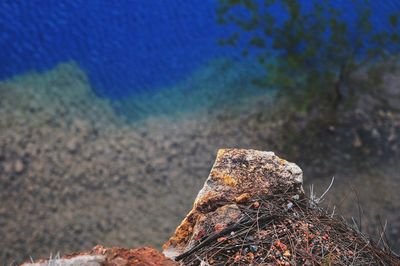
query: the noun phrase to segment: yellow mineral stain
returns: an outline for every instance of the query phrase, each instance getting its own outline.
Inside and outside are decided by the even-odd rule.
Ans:
[[[237,183],[237,181],[229,175],[224,175],[222,179],[223,183],[229,186],[235,186]]]
[[[217,160],[220,158],[226,153],[226,149],[219,149],[217,153]]]
[[[236,197],[235,200],[236,203],[243,203],[249,200],[251,195],[249,193],[245,193],[243,194],[242,194]]]

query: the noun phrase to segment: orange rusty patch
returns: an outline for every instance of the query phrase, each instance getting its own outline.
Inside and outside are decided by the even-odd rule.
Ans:
[[[150,247],[142,247],[134,249],[130,249],[117,247],[107,248],[100,245],[96,245],[91,251],[87,252],[78,252],[67,255],[62,257],[62,259],[67,260],[71,260],[77,257],[81,256],[90,255],[95,256],[100,255],[104,257],[101,262],[102,266],[159,266],[177,266],[178,263],[164,256],[162,253],[155,249]],[[40,260],[35,263],[42,263],[54,265],[51,263],[47,260]]]
[[[222,180],[225,185],[231,186],[235,186],[237,185],[237,181],[229,175],[224,175],[222,179]]]
[[[225,185],[230,186],[235,186],[237,185],[237,181],[231,176],[222,172],[222,173],[216,170],[212,170],[210,173],[210,176],[215,180],[220,182]]]
[[[218,223],[214,225],[214,230],[215,232],[219,232],[226,228],[227,226],[226,224]]]
[[[236,197],[235,200],[236,203],[243,203],[249,200],[251,196],[249,193],[245,193],[243,194],[242,194]]]
[[[105,260],[102,265],[107,266],[126,266],[130,265],[153,266],[173,266],[178,264],[170,259],[165,257],[162,253],[150,247],[143,247],[134,249],[118,248],[105,248],[101,246],[96,246],[90,253],[93,255],[105,255]]]
[[[213,170],[210,172],[210,176],[213,178],[217,178],[215,179],[219,178],[219,172],[217,170]]]
[[[192,235],[193,231],[193,225],[195,224],[199,217],[199,215],[195,213],[192,213],[187,216],[177,228],[175,231],[174,235],[162,246],[163,250],[164,250],[171,246],[172,245],[174,246],[180,243],[187,241],[190,236]]]

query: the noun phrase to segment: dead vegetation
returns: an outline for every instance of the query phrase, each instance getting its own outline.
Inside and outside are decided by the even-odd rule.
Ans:
[[[208,228],[196,245],[175,259],[183,265],[400,265],[400,259],[389,250],[387,250],[387,245],[379,245],[367,236],[363,234],[354,226],[349,225],[344,219],[328,213],[323,209],[311,203],[309,198],[288,192],[284,192],[272,196],[260,197],[238,205],[242,213],[238,221],[228,225],[216,224],[212,227]],[[384,239],[380,238],[378,242],[382,243]]]

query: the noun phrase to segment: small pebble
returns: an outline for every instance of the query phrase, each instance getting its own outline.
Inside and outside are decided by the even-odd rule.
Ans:
[[[17,174],[19,174],[23,172],[25,168],[25,167],[22,161],[21,160],[17,160],[14,165],[14,169]]]
[[[258,246],[256,245],[250,245],[250,250],[253,252],[257,252],[258,248]]]

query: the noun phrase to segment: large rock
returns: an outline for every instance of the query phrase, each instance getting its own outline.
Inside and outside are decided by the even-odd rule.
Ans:
[[[229,224],[236,222],[241,213],[235,203],[241,203],[259,196],[273,195],[285,192],[297,193],[299,197],[304,195],[302,184],[302,171],[296,164],[288,162],[278,157],[272,152],[267,152],[254,150],[236,149],[221,149],[218,153],[216,160],[208,178],[198,195],[195,201],[192,209],[177,229],[172,237],[163,245],[164,253],[167,257],[174,258],[187,251],[193,247],[196,242],[203,237],[208,228],[213,227],[216,231],[225,229]]]

